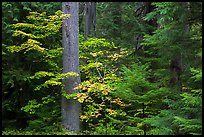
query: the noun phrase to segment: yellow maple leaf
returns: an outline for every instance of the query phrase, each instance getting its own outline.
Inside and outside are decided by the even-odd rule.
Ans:
[[[115,103],[121,106],[125,106],[125,103],[123,102],[118,98],[115,99],[111,102],[114,103]]]

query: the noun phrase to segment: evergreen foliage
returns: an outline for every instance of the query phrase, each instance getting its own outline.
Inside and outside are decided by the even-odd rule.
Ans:
[[[62,81],[64,78],[77,76],[79,75],[71,71],[62,75],[62,19],[70,16],[61,13],[61,2],[52,3],[46,2],[2,2],[2,117],[3,135],[115,135],[202,135],[202,30],[202,2],[113,2],[108,3],[104,2],[97,3],[96,37],[89,37],[85,40],[83,36],[82,37],[84,20],[83,10],[84,2],[80,3],[79,16],[80,21],[79,38],[79,55],[81,84],[75,88],[80,90],[80,93],[66,94],[62,89],[63,85]],[[82,105],[82,110],[80,116],[82,127],[81,133],[67,132],[63,131],[61,123],[61,96],[71,99],[78,100]]]

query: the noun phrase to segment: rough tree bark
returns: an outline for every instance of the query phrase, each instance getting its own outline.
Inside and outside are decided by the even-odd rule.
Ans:
[[[96,2],[85,2],[85,39],[87,39],[89,35],[95,36],[96,19]]]
[[[62,5],[62,9],[63,13],[67,14],[71,14],[71,16],[70,17],[63,20],[62,33],[63,49],[64,47],[63,54],[63,73],[72,72],[80,73],[79,72],[79,57],[78,36],[78,2],[63,2]],[[81,107],[80,103],[76,100],[72,99],[66,99],[63,95],[62,97],[62,124],[64,127],[65,131],[80,131],[80,115]],[[78,76],[76,77],[70,77],[63,80],[64,86],[64,91],[69,94],[78,92],[79,91],[73,88],[76,87],[79,83],[80,85],[80,77]]]

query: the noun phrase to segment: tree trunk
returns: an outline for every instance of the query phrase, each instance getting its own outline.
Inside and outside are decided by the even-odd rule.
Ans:
[[[138,2],[136,7],[135,12],[136,17],[140,17],[140,18],[144,17],[149,13],[153,11],[155,7],[152,4],[152,2]],[[144,34],[140,33],[142,34],[136,34],[133,39],[134,39],[135,45],[135,56],[137,57],[141,56],[143,57],[145,56],[144,51],[144,49],[142,45],[141,44],[141,43],[143,39]],[[149,28],[147,33],[150,35],[152,35],[154,31],[154,27],[156,28],[158,26],[157,23],[156,19],[152,19],[146,23],[150,26],[153,27],[153,28]]]
[[[62,9],[63,13],[67,14],[71,14],[71,16],[70,17],[63,20],[62,32],[63,40],[63,49],[64,47],[63,54],[63,73],[72,72],[80,73],[79,72],[79,57],[78,36],[78,2],[63,2],[62,5]],[[62,98],[62,124],[64,127],[65,131],[79,131],[80,129],[80,115],[81,107],[80,103],[76,100],[72,99],[66,99],[63,95]],[[64,86],[64,91],[69,94],[78,92],[79,91],[73,88],[76,87],[79,83],[80,85],[80,77],[78,76],[76,77],[70,77],[63,80]]]
[[[85,5],[85,33],[84,31],[85,35],[85,39],[87,39],[89,35],[95,36],[95,32],[96,20],[96,2],[86,2]]]

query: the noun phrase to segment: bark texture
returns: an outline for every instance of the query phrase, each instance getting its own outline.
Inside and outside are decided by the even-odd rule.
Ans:
[[[63,73],[70,72],[74,72],[79,73],[79,60],[78,31],[78,2],[63,2],[62,5],[62,9],[63,13],[67,14],[71,14],[71,16],[70,17],[63,20],[62,32],[63,40],[62,39],[64,51],[63,52]],[[80,115],[81,107],[80,103],[76,100],[70,99],[69,100],[62,96],[62,124],[64,127],[65,131],[80,131]],[[77,77],[73,77],[67,78],[63,80],[64,86],[64,91],[69,94],[74,93],[79,91],[74,89],[78,84],[80,84],[80,78],[79,76]]]
[[[95,36],[96,20],[96,2],[86,2],[85,5],[85,39],[87,39],[89,35]]]

